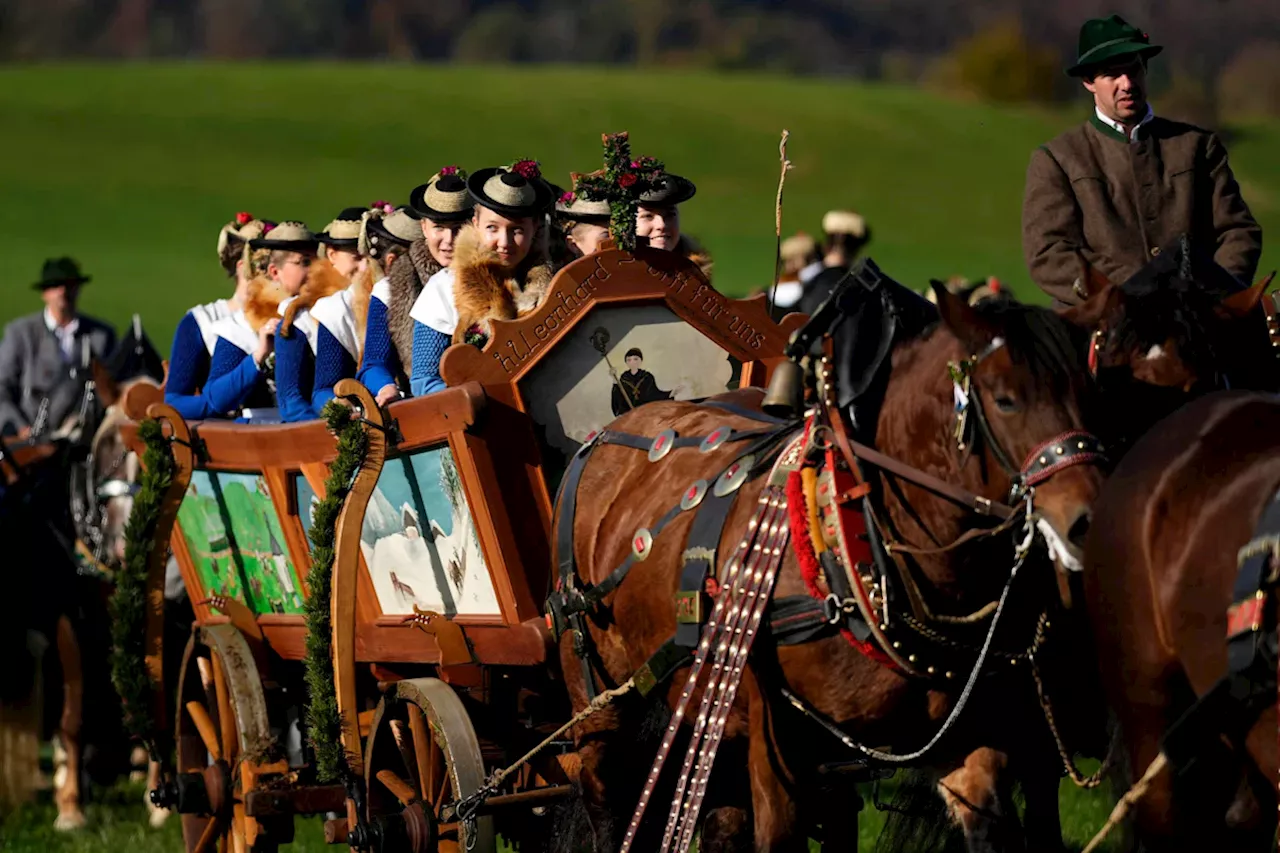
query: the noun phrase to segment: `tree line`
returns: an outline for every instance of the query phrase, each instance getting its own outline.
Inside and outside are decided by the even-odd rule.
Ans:
[[[70,58],[290,58],[539,63],[592,63],[770,70],[964,86],[986,97],[1045,100],[1065,93],[1060,68],[1072,58],[1079,24],[1088,17],[1117,11],[1167,47],[1161,66],[1169,86],[1177,79],[1215,99],[1221,76],[1229,71],[1250,80],[1273,69],[1280,54],[1280,4],[1272,0],[1063,0],[1053,3],[1027,0],[6,0],[0,4],[0,62]],[[1280,87],[1275,81],[1262,85],[1267,92]],[[973,81],[974,75],[1006,79]]]

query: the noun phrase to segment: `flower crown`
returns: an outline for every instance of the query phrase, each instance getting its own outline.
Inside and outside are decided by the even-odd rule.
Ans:
[[[541,179],[540,164],[537,160],[529,159],[522,159],[514,162],[505,167],[508,172],[511,172],[519,175],[527,180]]]

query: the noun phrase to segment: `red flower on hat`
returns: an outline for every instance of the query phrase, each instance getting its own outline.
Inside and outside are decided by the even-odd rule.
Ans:
[[[449,165],[440,169],[439,174],[442,176],[451,176],[457,174],[459,170],[456,165]]]
[[[618,185],[623,188],[628,188],[632,186],[637,182],[638,178],[636,174],[631,172],[627,172],[618,177]]]
[[[269,233],[276,227],[276,223],[271,223],[267,222],[264,226],[263,234]]]
[[[541,177],[539,164],[536,160],[526,159],[515,162],[510,170],[515,173],[528,180],[536,179]]]
[[[253,219],[253,214],[246,212],[238,212],[235,217],[236,223],[241,226],[245,225]]]
[[[571,205],[575,200],[576,197],[573,191],[566,191],[561,196],[559,202],[564,205]]]

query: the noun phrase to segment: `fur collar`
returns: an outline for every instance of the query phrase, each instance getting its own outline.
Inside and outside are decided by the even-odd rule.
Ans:
[[[709,281],[712,275],[713,261],[709,252],[704,249],[695,239],[686,234],[681,234],[677,244],[676,251],[699,266]]]
[[[368,312],[373,286],[381,275],[381,267],[370,260],[363,271],[358,273],[354,283],[352,301],[351,306],[356,337],[357,350],[356,359],[358,364],[363,354]]]
[[[453,268],[454,272],[454,302],[459,314],[459,321],[453,337],[454,343],[464,342],[468,331],[477,326],[487,335],[491,333],[491,321],[495,319],[511,320],[532,312],[540,306],[547,295],[554,272],[547,259],[545,229],[539,227],[530,255],[514,270],[508,270],[498,261],[496,253],[483,247],[479,233],[469,224],[459,232],[455,245]]]
[[[256,333],[267,321],[278,317],[279,304],[288,296],[277,282],[263,275],[254,278],[246,288],[244,311],[246,321]]]
[[[349,286],[350,281],[336,270],[327,260],[317,258],[312,261],[305,280],[296,299],[288,306],[281,325],[286,335],[293,323],[295,317],[300,311],[311,308],[320,298],[342,291]]]
[[[392,340],[405,373],[411,375],[412,369],[412,343],[414,322],[409,313],[428,279],[443,268],[430,253],[425,239],[419,239],[412,243],[408,252],[400,255],[393,263],[388,273],[388,284],[390,292],[390,303],[388,307],[388,323]]]

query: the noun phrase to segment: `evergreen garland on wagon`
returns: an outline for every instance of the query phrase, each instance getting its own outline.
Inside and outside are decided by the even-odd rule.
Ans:
[[[307,694],[306,720],[308,737],[316,757],[317,777],[321,782],[346,781],[350,774],[350,765],[341,740],[343,724],[337,701],[332,649],[331,588],[337,519],[354,479],[364,462],[368,445],[367,434],[350,407],[335,400],[328,403],[322,414],[338,438],[338,456],[330,466],[325,486],[325,497],[314,507],[309,535],[312,545],[312,565],[307,577],[305,667]]]
[[[636,246],[636,219],[641,195],[653,189],[666,170],[662,162],[650,157],[632,158],[628,132],[602,135],[605,166],[603,170],[578,178],[571,195],[580,196],[590,201],[607,201],[610,206],[610,233],[618,248],[633,253]]]
[[[126,547],[123,565],[116,574],[115,590],[110,601],[112,648],[110,657],[112,682],[123,703],[125,730],[144,744],[153,759],[159,760],[153,711],[154,686],[146,662],[149,565],[164,500],[176,474],[176,463],[161,426],[155,419],[140,422],[138,434],[145,446],[137,491],[125,530]]]

